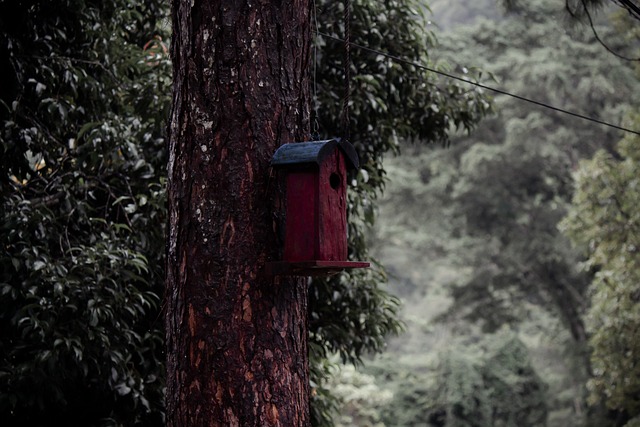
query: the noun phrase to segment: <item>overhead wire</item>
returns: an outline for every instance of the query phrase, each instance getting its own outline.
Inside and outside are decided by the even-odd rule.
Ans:
[[[578,113],[535,100],[500,89],[470,80],[467,78],[459,76],[427,66],[418,62],[405,59],[396,55],[385,52],[375,49],[350,41],[347,43],[352,47],[378,55],[385,57],[393,61],[402,63],[452,79],[468,84],[496,93],[507,96],[551,110],[605,126],[633,134],[640,135],[640,131],[620,126],[592,117]],[[337,42],[345,43],[345,40],[320,31],[315,32],[321,36]]]

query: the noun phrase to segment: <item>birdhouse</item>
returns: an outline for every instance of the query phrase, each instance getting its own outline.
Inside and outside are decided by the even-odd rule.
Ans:
[[[353,146],[347,142],[336,139],[329,140],[284,144],[274,154],[271,162],[272,166],[286,173],[286,210],[283,261],[268,263],[268,269],[271,274],[308,276],[313,275],[326,275],[350,268],[362,268],[370,266],[368,262],[347,261],[347,170],[359,168],[359,162],[357,154]]]

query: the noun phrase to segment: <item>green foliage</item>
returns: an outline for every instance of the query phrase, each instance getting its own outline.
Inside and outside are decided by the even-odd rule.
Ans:
[[[490,400],[495,405],[497,401],[503,403],[493,410],[491,426],[537,426],[546,425],[547,414],[546,387],[531,364],[528,348],[516,337],[507,335],[499,338],[504,342],[492,343],[491,348],[492,352],[487,359],[483,372],[486,382],[491,384]]]
[[[411,66],[353,48],[351,65],[354,82],[351,99],[351,142],[358,148],[362,169],[352,180],[349,202],[349,217],[350,256],[354,259],[367,258],[364,231],[374,223],[374,201],[384,186],[385,173],[381,162],[386,152],[399,152],[399,141],[417,139],[426,142],[447,142],[450,129],[469,129],[490,109],[489,104],[479,92],[465,90],[457,85],[438,82],[433,75],[424,73]],[[395,312],[397,303],[377,286],[386,279],[380,265],[370,271],[355,271],[352,276],[345,275],[326,283],[315,283],[312,299],[312,310],[330,310],[325,314],[312,315],[312,323],[319,319],[332,322],[343,318],[348,323],[342,327],[320,327],[318,339],[327,340],[331,352],[339,352],[344,360],[356,362],[365,350],[381,350],[383,343],[380,336],[398,330],[399,324],[389,317]],[[384,4],[368,1],[359,1],[353,4],[351,33],[355,42],[414,61],[426,63],[428,59],[426,48],[435,42],[434,34],[423,30],[424,17],[415,1],[391,1]],[[341,70],[342,45],[319,37],[317,81],[319,107],[316,111],[320,134],[339,135],[338,126],[342,103],[343,74]],[[333,2],[318,2],[319,31],[338,37],[344,36],[339,13],[342,4]],[[378,331],[357,329],[363,321],[375,325]],[[356,341],[346,345],[337,345],[347,336]],[[332,331],[343,333],[345,337],[334,340]],[[349,308],[365,310],[350,315]]]
[[[584,249],[588,257],[584,267],[595,274],[590,288],[591,304],[588,314],[588,325],[591,336],[593,376],[589,383],[592,403],[604,401],[609,408],[624,413],[630,417],[637,417],[640,413],[640,313],[640,293],[638,286],[640,279],[640,258],[638,250],[640,235],[640,216],[638,212],[640,176],[640,152],[638,148],[639,138],[630,134],[620,142],[616,154],[599,150],[591,160],[581,162],[575,175],[576,189],[571,208],[562,224],[565,231],[579,247]],[[640,124],[640,120],[635,120],[635,125]]]
[[[563,215],[571,195],[571,170],[580,158],[591,156],[597,147],[610,147],[617,136],[605,128],[559,115],[507,97],[497,97],[496,102],[500,109],[500,115],[480,126],[475,134],[467,140],[470,148],[463,153],[454,153],[453,165],[459,172],[441,191],[450,193],[455,224],[452,231],[453,236],[463,236],[466,250],[459,258],[460,267],[472,267],[473,271],[454,288],[455,306],[450,315],[460,314],[467,318],[482,321],[489,331],[506,322],[513,322],[526,317],[531,304],[547,308],[565,324],[576,341],[583,342],[586,336],[580,315],[585,307],[586,279],[575,269],[576,257],[565,238],[557,232],[556,225]],[[475,66],[480,56],[483,60],[478,66],[487,68],[507,90],[536,100],[616,122],[630,101],[626,95],[638,89],[638,82],[628,64],[612,61],[608,55],[586,29],[567,30],[561,27],[564,11],[555,1],[528,2],[526,19],[515,17],[498,25],[485,21],[468,30],[460,30],[456,37],[440,38],[445,51],[437,51],[443,59],[452,58],[451,52],[474,52],[468,63]],[[602,26],[598,28],[602,35],[614,36],[610,28]]]
[[[454,2],[447,0],[431,0],[430,5],[433,15],[432,21],[440,27],[446,30],[450,30],[454,27],[461,25],[471,25],[482,18],[500,21],[503,17],[501,9],[495,0],[459,0]]]
[[[585,14],[586,16],[585,7],[591,13],[597,12],[600,9],[607,3],[605,0],[564,0],[562,3],[558,2],[572,18],[582,19],[586,19]],[[500,0],[499,3],[504,7],[507,12],[526,15],[530,10],[527,3],[521,0]]]
[[[352,47],[350,114],[350,135],[360,157],[361,169],[353,179],[349,191],[349,232],[350,259],[369,259],[365,238],[366,231],[374,222],[374,204],[385,184],[385,173],[382,160],[386,153],[399,153],[401,140],[447,143],[449,131],[470,130],[491,108],[483,93],[438,78],[415,67]],[[384,350],[387,335],[398,333],[402,327],[397,318],[398,300],[381,287],[387,280],[382,266],[374,263],[372,269],[344,274],[329,280],[314,280],[310,293],[310,318],[312,363],[318,363],[336,352],[344,362],[359,363],[364,354]],[[368,0],[352,1],[351,22],[351,41],[419,63],[427,64],[429,50],[436,42],[434,34],[425,30],[426,17],[421,3],[414,0],[379,2]],[[321,135],[342,136],[339,126],[344,94],[343,44],[319,35],[316,40],[317,68],[313,85],[318,89],[313,118]],[[317,0],[316,8],[318,31],[342,39],[345,34],[342,20],[344,3]],[[328,393],[319,378],[314,408],[324,408],[323,399]],[[328,423],[319,414],[314,413],[314,424]]]
[[[568,167],[570,159],[562,148],[566,134],[550,135],[545,131],[551,126],[550,121],[536,114],[531,114],[525,119],[513,119],[508,122],[504,144],[492,145],[477,143],[461,156],[459,170],[461,177],[453,188],[452,196],[455,211],[459,213],[461,222],[470,250],[461,261],[475,268],[469,279],[453,289],[454,309],[462,310],[466,318],[482,323],[487,330],[495,330],[505,322],[515,322],[524,317],[531,302],[548,308],[562,319],[579,342],[584,333],[576,312],[582,303],[577,296],[584,293],[584,283],[573,268],[574,259],[567,244],[557,232],[556,226],[564,213],[565,200],[571,187]]]
[[[389,403],[393,396],[390,390],[382,389],[376,382],[374,376],[358,370],[352,365],[344,365],[332,376],[329,386],[334,394],[339,400],[340,412],[334,421],[334,427],[359,427],[363,426],[376,427],[384,427],[379,409]]]
[[[161,173],[164,159],[163,123],[167,112],[170,77],[159,25],[163,12],[160,2],[68,0],[46,1],[33,0],[20,2],[0,1],[1,69],[13,83],[0,87],[2,226],[0,321],[4,333],[1,343],[0,405],[13,422],[39,425],[52,417],[83,425],[154,424],[162,418],[162,339],[159,312],[163,258],[164,184]],[[418,71],[411,67],[354,49],[352,67],[351,135],[364,167],[354,179],[350,198],[352,258],[367,259],[364,232],[374,221],[373,204],[384,183],[383,154],[398,151],[399,139],[446,142],[448,130],[471,128],[490,107],[483,95]],[[335,401],[321,384],[331,371],[326,357],[337,352],[345,361],[358,362],[366,352],[383,350],[387,334],[397,333],[402,328],[397,318],[398,301],[380,287],[387,278],[380,265],[370,270],[315,283],[311,297],[311,337],[315,421],[327,423]],[[427,49],[436,39],[423,29],[424,18],[417,0],[384,2],[354,1],[351,32],[354,41],[420,62],[428,61]],[[342,46],[318,37],[318,131],[329,136],[336,135],[342,98]],[[342,37],[340,2],[316,2],[320,31]]]
[[[640,427],[640,417],[635,417],[627,422],[624,426],[625,427]]]
[[[163,418],[163,351],[162,322],[159,318],[162,284],[165,208],[164,182],[161,174],[164,158],[164,121],[168,107],[169,67],[157,26],[164,12],[159,2],[58,0],[54,1],[0,1],[0,68],[12,83],[0,90],[0,219],[0,408],[4,421],[12,425],[46,425],[59,420],[69,425],[159,425]]]
[[[590,365],[584,316],[589,303],[588,276],[578,266],[580,255],[556,228],[569,206],[573,190],[571,173],[582,158],[590,157],[599,147],[609,152],[620,133],[504,96],[495,96],[497,114],[482,121],[469,136],[454,137],[448,150],[416,148],[384,164],[391,179],[380,205],[381,217],[374,246],[377,256],[390,266],[391,289],[396,289],[406,307],[403,316],[410,334],[392,341],[393,357],[433,357],[434,349],[448,348],[453,337],[473,336],[495,331],[507,324],[524,334],[536,367],[553,394],[548,401],[549,426],[601,424],[584,402]],[[636,102],[630,95],[640,89],[632,64],[616,60],[595,41],[589,28],[567,27],[562,1],[526,1],[527,14],[514,14],[498,22],[484,21],[439,36],[439,47],[430,51],[431,59],[487,70],[490,85],[550,104],[618,123]],[[429,399],[426,386],[420,390],[406,391],[417,408],[425,408]],[[609,26],[597,24],[598,33],[614,44],[622,38]],[[415,372],[415,381],[425,385],[431,380],[426,372]],[[464,66],[451,66],[457,75],[465,72]],[[381,387],[387,374],[383,372],[376,376]],[[463,371],[471,369],[462,362],[454,365]],[[444,322],[433,324],[430,320],[436,316]],[[398,409],[398,418],[406,412]]]
[[[443,427],[466,426],[480,427],[511,426],[546,426],[547,408],[546,386],[537,375],[531,364],[527,347],[512,333],[502,332],[475,344],[461,342],[438,353],[438,361],[434,368],[428,368],[426,373],[414,369],[397,374],[394,389],[394,400],[383,411],[385,426],[436,426]]]

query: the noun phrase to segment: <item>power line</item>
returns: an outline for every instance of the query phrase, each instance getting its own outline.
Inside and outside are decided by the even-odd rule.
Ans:
[[[402,58],[398,56],[381,51],[353,42],[349,42],[350,46],[372,53],[383,56],[394,61],[403,63],[456,80],[488,90],[496,93],[504,95],[548,109],[602,125],[633,134],[640,135],[640,131],[634,130],[609,123],[596,118],[591,117],[547,104],[543,102],[531,99],[496,88],[472,81],[462,77],[432,68],[420,63]],[[345,40],[319,31],[316,33],[319,35],[335,41],[345,43]]]

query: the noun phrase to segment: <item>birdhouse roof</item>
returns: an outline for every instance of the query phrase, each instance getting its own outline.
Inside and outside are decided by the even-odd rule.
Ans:
[[[280,146],[273,156],[271,162],[271,166],[288,167],[304,164],[315,164],[320,165],[327,156],[332,153],[336,147],[342,151],[347,161],[347,168],[352,169],[359,169],[359,159],[354,147],[349,142],[338,139],[329,139],[329,140],[305,142],[289,143]]]

